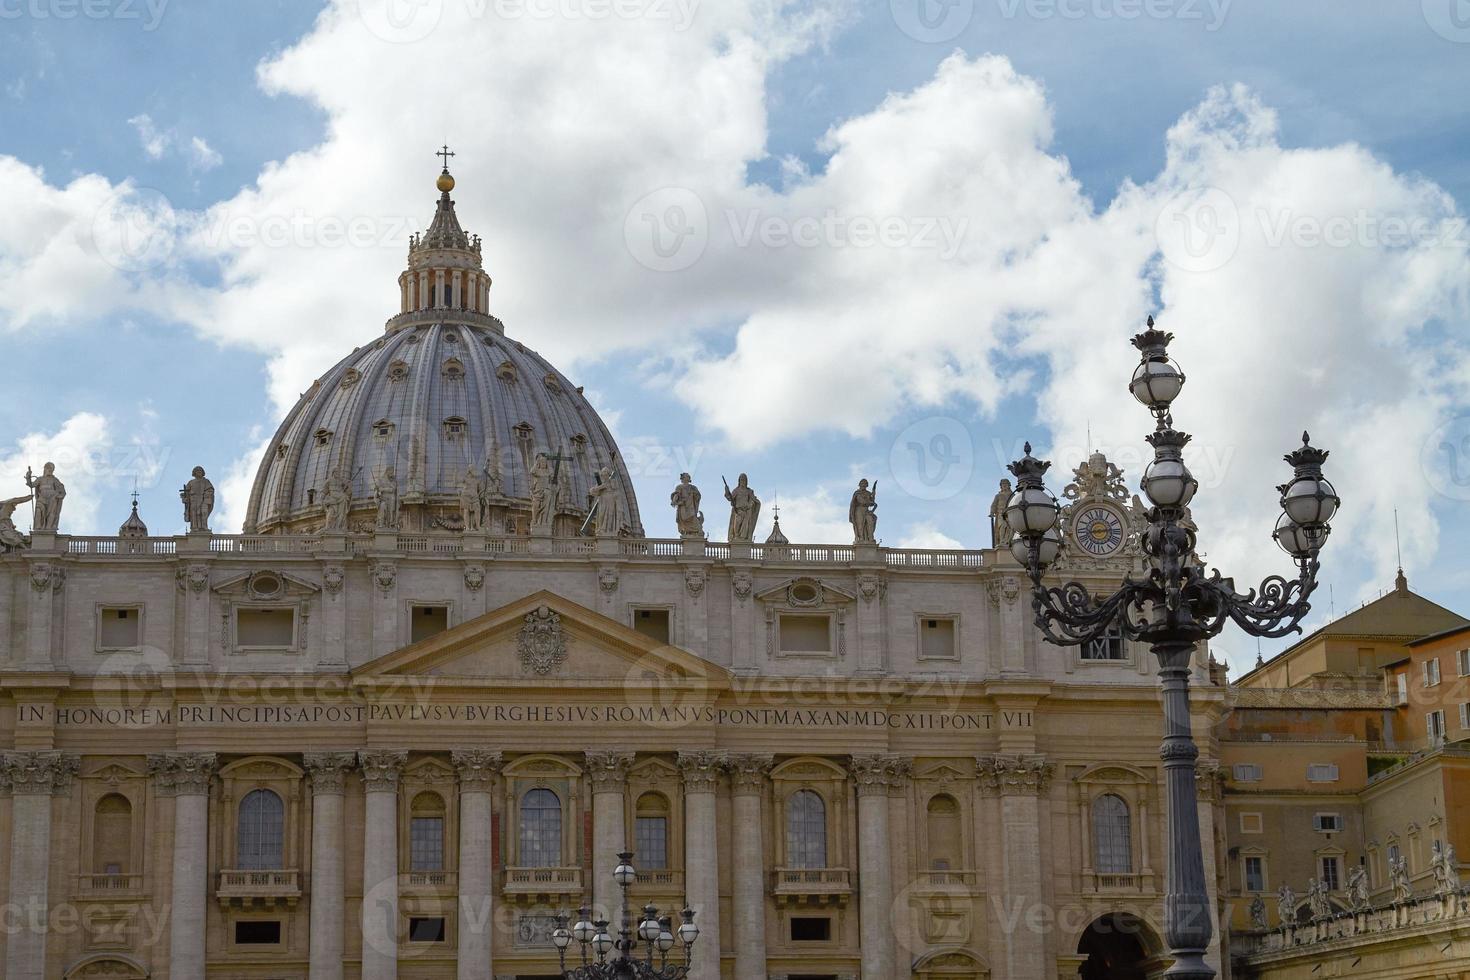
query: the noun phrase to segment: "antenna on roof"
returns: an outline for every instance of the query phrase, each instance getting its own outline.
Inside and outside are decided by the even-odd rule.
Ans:
[[[1335,594],[1332,583],[1329,583],[1330,616],[1334,620],[1335,618]]]
[[[1400,573],[1402,573],[1403,566],[1397,508],[1394,508],[1394,521],[1396,552],[1397,562]]]

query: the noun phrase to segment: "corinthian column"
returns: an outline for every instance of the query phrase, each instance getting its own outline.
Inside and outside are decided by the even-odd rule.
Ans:
[[[763,843],[762,799],[773,758],[769,755],[742,754],[729,756],[727,766],[731,779],[733,834],[732,900],[733,942],[735,949],[735,980],[763,980],[767,977],[765,876],[766,866]]]
[[[979,759],[977,765],[982,788],[999,797],[1001,822],[1000,852],[1004,893],[1017,913],[1017,927],[1006,933],[1006,978],[1044,977],[1046,958],[1045,935],[1040,929],[1026,927],[1023,923],[1038,921],[1032,912],[1043,904],[1040,853],[1040,826],[1043,818],[1040,800],[1055,768],[1040,755],[1020,756],[998,755]]]
[[[593,879],[593,902],[596,916],[602,916],[615,923],[619,912],[617,890],[611,871],[616,863],[616,855],[628,848],[624,815],[625,805],[624,798],[627,775],[634,759],[634,753],[629,751],[596,751],[586,753],[586,768],[591,785],[593,809],[593,849],[591,874]]]
[[[891,870],[889,852],[888,793],[893,768],[899,760],[885,755],[857,755],[852,758],[850,772],[856,785],[858,800],[859,887],[861,947],[861,969],[863,980],[894,980],[894,946],[893,942]]]
[[[309,753],[304,756],[304,764],[310,776],[312,792],[312,857],[310,887],[309,971],[313,980],[341,980],[343,973],[345,914],[345,894],[343,800],[346,775],[355,766],[356,758],[353,752]]]
[[[693,953],[691,980],[719,980],[722,946],[720,929],[718,864],[716,818],[716,796],[720,772],[724,759],[720,753],[708,751],[680,752],[677,760],[684,779],[686,896],[690,907],[696,914],[695,922],[700,927],[700,936]]]
[[[491,795],[495,778],[501,768],[501,753],[477,749],[453,751],[452,761],[459,775],[460,820],[459,883],[458,980],[482,980],[495,975],[492,966],[492,818]]]
[[[208,826],[210,785],[217,764],[214,753],[166,753],[148,757],[149,770],[157,780],[158,796],[174,798],[174,840],[172,870],[172,915],[170,921],[170,977],[179,979],[205,976],[206,944],[206,917],[208,882]]]
[[[20,980],[46,980],[57,971],[48,972],[46,965],[47,924],[49,920],[48,880],[50,865],[49,847],[52,828],[52,797],[69,792],[71,780],[79,768],[79,758],[53,751],[7,753],[0,762],[0,769],[12,792],[12,831],[8,904],[18,913],[19,928],[10,931],[6,948],[4,977]]]
[[[368,750],[358,753],[366,797],[361,923],[362,933],[362,980],[397,980],[398,889],[397,789],[400,774],[407,761],[407,752],[400,750]]]

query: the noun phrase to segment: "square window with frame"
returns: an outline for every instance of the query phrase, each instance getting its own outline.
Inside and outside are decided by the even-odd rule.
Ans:
[[[1263,777],[1262,767],[1255,763],[1236,763],[1232,768],[1233,779],[1237,782],[1260,782]]]
[[[784,654],[811,655],[831,655],[834,649],[833,638],[833,617],[829,615],[804,613],[799,614],[785,613],[778,616],[779,650]]]
[[[1438,657],[1431,657],[1423,661],[1423,681],[1425,687],[1430,687],[1437,686],[1440,682],[1441,677],[1440,672],[1440,665]]]
[[[1444,713],[1442,709],[1437,709],[1426,714],[1426,733],[1429,741],[1434,744],[1443,743],[1446,731]]]
[[[1335,782],[1340,778],[1339,767],[1335,764],[1308,764],[1306,772],[1306,777],[1309,782]]]
[[[959,659],[957,638],[958,628],[957,618],[952,615],[940,616],[921,614],[917,618],[917,629],[919,637],[919,659],[928,660],[944,660],[953,661]]]
[[[1239,825],[1241,834],[1260,834],[1264,832],[1264,825],[1263,814],[1259,812],[1244,812],[1239,815]]]
[[[237,946],[259,947],[264,946],[280,946],[283,942],[283,923],[279,920],[238,919],[233,923],[233,944]]]
[[[97,608],[97,634],[96,647],[98,651],[138,650],[142,645],[142,619],[143,607],[139,605],[102,605]]]
[[[798,916],[790,919],[790,937],[792,942],[830,942],[832,937],[832,918],[825,916],[818,917],[812,916]]]
[[[442,943],[446,941],[446,919],[442,916],[413,916],[408,919],[408,941],[412,943]]]
[[[1313,815],[1313,830],[1322,833],[1340,833],[1344,827],[1340,814],[1333,812],[1320,812]]]
[[[449,626],[449,605],[441,603],[412,603],[409,608],[410,620],[410,630],[409,643],[416,643],[448,630]]]
[[[1109,629],[1100,637],[1082,645],[1079,649],[1079,659],[1084,662],[1124,662],[1128,660],[1126,645],[1121,630]]]
[[[235,647],[241,650],[258,650],[291,651],[297,649],[297,606],[237,606],[234,611]]]
[[[634,630],[658,642],[667,644],[671,642],[671,629],[672,611],[667,608],[651,608],[634,607],[631,612],[632,626]]]

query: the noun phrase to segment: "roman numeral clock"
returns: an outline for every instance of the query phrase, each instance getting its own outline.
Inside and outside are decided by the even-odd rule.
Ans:
[[[1086,553],[1099,558],[1111,557],[1124,547],[1126,527],[1124,516],[1112,505],[1091,502],[1075,513],[1071,526],[1073,542]]]
[[[1130,499],[1121,469],[1099,452],[1094,452],[1073,470],[1073,481],[1063,489],[1063,496],[1068,502],[1062,509],[1060,520],[1063,537],[1059,566],[1083,569],[1118,568],[1132,563],[1141,554],[1139,532],[1146,523],[1146,507],[1135,497]]]

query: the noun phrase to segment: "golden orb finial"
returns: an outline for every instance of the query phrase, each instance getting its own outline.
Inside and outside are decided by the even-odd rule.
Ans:
[[[446,168],[438,178],[436,184],[437,188],[442,192],[447,193],[453,190],[455,186],[455,180]]]

